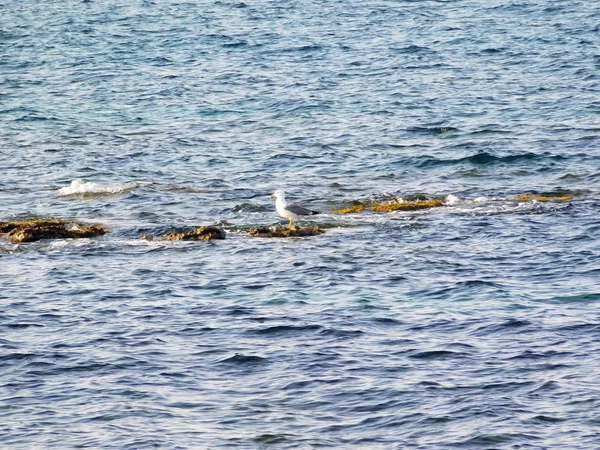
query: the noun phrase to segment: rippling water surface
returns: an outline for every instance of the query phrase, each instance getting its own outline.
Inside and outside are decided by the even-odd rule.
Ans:
[[[113,231],[101,238],[16,244],[0,237],[0,447],[13,449],[52,448],[356,448],[591,449],[600,447],[600,313],[600,99],[600,4],[592,1],[253,1],[9,2],[0,5],[0,221],[48,216],[103,224]],[[289,240],[252,238],[245,233],[252,226],[282,223],[268,194],[283,188],[289,197],[324,213],[310,221],[328,227],[324,235]],[[354,202],[416,197],[444,198],[448,206],[423,211],[342,215],[327,212]],[[144,242],[140,235],[215,223],[229,231],[225,242]],[[515,201],[518,194],[572,196],[567,202]]]

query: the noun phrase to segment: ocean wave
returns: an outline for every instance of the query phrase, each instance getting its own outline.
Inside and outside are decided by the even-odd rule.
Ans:
[[[418,165],[420,167],[425,167],[445,165],[463,164],[466,163],[476,165],[510,164],[519,163],[528,163],[534,161],[544,161],[559,162],[568,159],[567,157],[547,152],[540,154],[529,152],[509,155],[499,156],[484,151],[472,155],[459,158],[441,159],[427,156],[422,158]]]
[[[94,196],[101,195],[111,195],[120,194],[137,189],[140,185],[134,182],[110,185],[104,185],[89,181],[85,181],[81,179],[76,179],[71,181],[71,185],[58,189],[58,195],[62,196],[83,195],[90,195]]]

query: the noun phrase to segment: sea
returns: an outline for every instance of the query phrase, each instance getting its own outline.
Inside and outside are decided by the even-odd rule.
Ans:
[[[0,235],[0,449],[583,449],[600,449],[600,2],[589,0],[86,0],[0,1],[0,222],[46,217],[102,225],[112,232],[98,238],[45,240],[17,244]],[[247,233],[252,227],[286,225],[269,196],[279,188],[289,200],[322,213],[294,223],[323,227],[325,234],[300,238],[253,237]],[[195,242],[147,241],[139,238],[212,224],[226,230],[226,240]],[[444,206],[429,209],[343,214],[331,211],[352,205],[404,201],[437,198]]]

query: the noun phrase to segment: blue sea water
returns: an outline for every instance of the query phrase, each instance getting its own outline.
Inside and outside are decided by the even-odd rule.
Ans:
[[[7,1],[0,4],[0,220],[52,217],[102,224],[112,231],[101,238],[14,244],[0,237],[0,449],[101,448],[105,449],[320,448],[401,449],[600,449],[600,214],[600,3],[592,1],[441,0],[271,1]],[[251,226],[282,224],[268,195],[277,189],[322,214],[309,221],[327,227],[325,235],[295,239],[255,239],[246,234]],[[444,198],[445,207],[422,211],[341,215],[329,211],[357,202],[415,198]],[[145,242],[141,236],[212,223],[226,228],[227,240],[211,242]],[[520,194],[571,196],[571,201],[515,201]]]

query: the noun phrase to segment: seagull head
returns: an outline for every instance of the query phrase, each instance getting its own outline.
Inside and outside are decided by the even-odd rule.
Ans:
[[[285,196],[283,191],[281,190],[277,190],[269,197],[272,198],[276,198],[281,199],[283,200]]]

